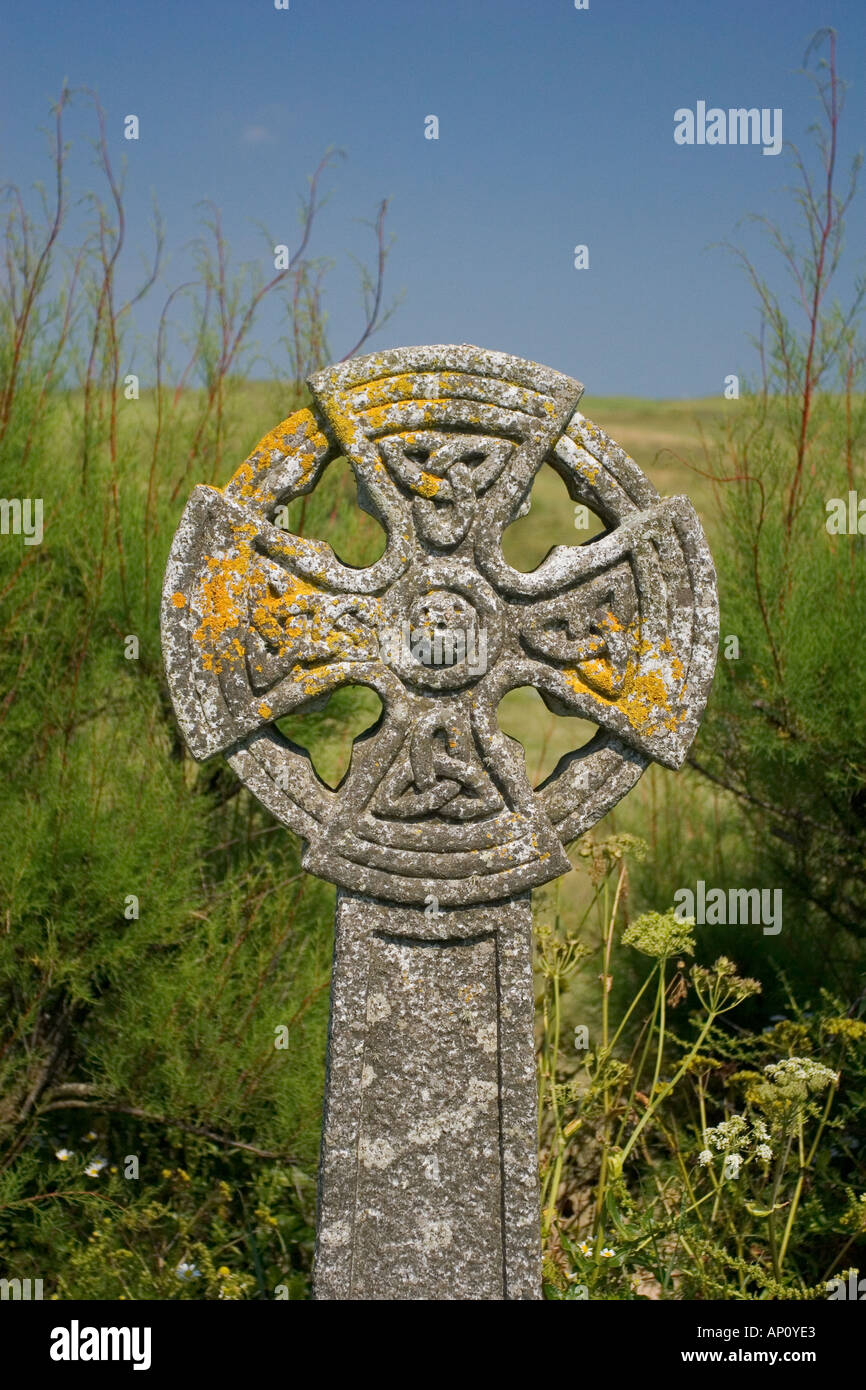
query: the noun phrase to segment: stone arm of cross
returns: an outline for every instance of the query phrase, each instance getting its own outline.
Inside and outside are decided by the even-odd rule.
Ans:
[[[404,693],[393,668],[412,660],[405,623],[389,595],[409,566],[393,540],[381,560],[363,569],[342,565],[326,543],[289,534],[215,489],[197,488],[184,521],[198,541],[167,599],[177,610],[199,701],[210,720],[188,719],[185,732],[197,757],[224,751],[257,729],[350,683],[371,685],[388,707]],[[685,498],[660,502],[591,544],[557,547],[535,571],[523,574],[506,564],[499,543],[486,547],[479,571],[502,600],[501,612],[487,615],[496,626],[496,656],[482,688],[487,701],[497,703],[508,690],[524,685],[538,688],[552,709],[590,720],[664,765],[678,767],[692,738],[696,716],[689,701],[686,658],[692,654],[695,622],[694,585],[684,572],[678,590],[670,585],[670,562],[683,564],[676,543],[694,527],[692,508]],[[660,570],[668,560],[667,584],[661,584]]]

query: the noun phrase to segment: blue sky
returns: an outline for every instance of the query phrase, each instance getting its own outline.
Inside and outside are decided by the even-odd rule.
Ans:
[[[381,197],[391,197],[389,291],[406,290],[401,306],[372,346],[467,340],[542,361],[583,379],[589,393],[676,397],[721,393],[725,374],[755,367],[748,336],[757,326],[753,298],[735,263],[713,244],[740,238],[782,284],[753,228],[737,226],[752,211],[791,221],[789,156],[764,156],[756,146],[678,146],[673,141],[674,111],[703,99],[710,106],[782,107],[785,139],[802,143],[818,109],[809,83],[797,73],[809,36],[823,24],[839,29],[839,70],[851,81],[843,127],[842,162],[866,142],[866,4],[850,0],[590,0],[589,11],[575,11],[574,0],[290,0],[289,11],[275,11],[272,0],[79,0],[73,4],[6,7],[4,89],[0,98],[0,178],[27,186],[50,175],[44,131],[62,82],[95,88],[106,110],[113,156],[125,161],[130,244],[120,279],[131,287],[147,242],[152,194],[164,215],[171,257],[161,286],[138,316],[135,362],[145,382],[155,325],[167,290],[186,276],[202,198],[217,202],[234,256],[267,262],[259,223],[290,245],[297,236],[297,197],[326,146],[340,146],[348,158],[334,168],[312,251],[337,259],[327,299],[331,348],[340,357],[357,337],[361,305],[350,253],[363,256],[373,245],[365,226]],[[70,119],[72,192],[79,195],[93,180],[84,107]],[[849,284],[866,241],[866,190],[849,220]],[[263,349],[276,354],[276,322],[265,313],[257,328]],[[123,117],[132,111],[141,121],[139,142],[123,141]],[[573,247],[589,246],[590,269],[574,270]],[[424,139],[425,116],[439,117],[439,140]]]

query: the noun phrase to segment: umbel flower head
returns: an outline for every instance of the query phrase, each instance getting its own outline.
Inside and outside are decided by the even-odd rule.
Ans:
[[[641,915],[624,930],[622,937],[623,944],[632,946],[643,953],[661,959],[681,954],[694,955],[695,943],[693,932],[695,923],[692,917],[679,922],[673,909],[663,914],[650,911]]]
[[[761,982],[751,978],[738,976],[736,964],[725,956],[720,956],[711,967],[693,966],[691,972],[691,981],[699,998],[706,1008],[715,1013],[724,1012],[736,1006],[750,996],[761,992]]]
[[[810,1094],[818,1093],[837,1080],[837,1074],[825,1065],[810,1058],[790,1057],[775,1063],[767,1064],[764,1068],[764,1072],[777,1087],[794,1098],[803,1099]]]
[[[761,1074],[744,1074],[747,1080],[746,1097],[749,1103],[762,1111],[772,1123],[774,1129],[789,1134],[807,1115],[817,1115],[818,1109],[814,1097],[839,1081],[837,1073],[822,1063],[807,1057],[793,1056],[765,1065]]]
[[[848,1017],[828,1019],[824,1024],[824,1030],[829,1036],[841,1038],[848,1042],[859,1042],[866,1038],[866,1022]]]
[[[730,1163],[729,1175],[736,1177],[743,1161],[753,1156],[763,1162],[768,1162],[772,1157],[772,1150],[768,1142],[770,1135],[766,1124],[762,1119],[752,1116],[735,1114],[713,1127],[705,1129],[702,1136],[704,1147],[698,1156],[697,1162],[702,1166],[708,1166],[716,1154],[725,1154]]]

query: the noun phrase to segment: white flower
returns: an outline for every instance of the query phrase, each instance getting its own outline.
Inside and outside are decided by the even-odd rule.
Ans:
[[[725,1176],[730,1179],[735,1180],[738,1178],[743,1159],[739,1153],[731,1153],[727,1155],[725,1163]]]
[[[757,1157],[763,1161],[768,1163],[772,1158],[772,1149],[768,1144],[764,1143],[758,1145],[755,1151]]]
[[[65,1162],[73,1156],[73,1151],[66,1148],[61,1148],[55,1152],[55,1157],[62,1162]]]
[[[88,1176],[95,1177],[107,1166],[107,1160],[102,1158],[96,1157],[88,1163],[84,1171]]]
[[[601,1258],[610,1258],[614,1256],[615,1252],[612,1248],[608,1247],[604,1247],[601,1251]]]
[[[820,1091],[837,1080],[837,1074],[825,1065],[810,1058],[789,1057],[777,1063],[767,1064],[764,1068],[766,1075],[780,1087],[807,1092],[812,1091]]]
[[[197,1277],[201,1277],[201,1271],[191,1264],[183,1260],[177,1267],[176,1274],[179,1279],[184,1280]]]
[[[95,1131],[89,1130],[83,1137],[85,1141],[91,1142],[97,1139],[97,1135]]]
[[[592,1245],[589,1241],[585,1240],[579,1243],[578,1248],[584,1256],[591,1258],[593,1253]]]
[[[712,1150],[730,1155],[735,1152],[741,1164],[743,1160],[742,1156],[758,1149],[759,1145],[765,1146],[770,1134],[763,1120],[753,1117],[736,1114],[712,1128],[705,1129],[703,1133],[704,1153],[711,1154]],[[704,1163],[710,1161],[701,1155],[698,1161]]]
[[[712,1152],[708,1149],[704,1149],[699,1153],[697,1161],[700,1166],[705,1166],[711,1163],[713,1157]]]
[[[703,1137],[706,1146],[719,1152],[725,1152],[733,1148],[739,1148],[742,1144],[748,1128],[748,1122],[745,1116],[733,1115],[727,1120],[720,1123],[716,1126],[705,1130]]]

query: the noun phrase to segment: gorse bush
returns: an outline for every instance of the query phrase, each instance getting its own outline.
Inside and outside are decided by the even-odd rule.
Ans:
[[[42,1277],[48,1294],[94,1298],[304,1296],[310,1267],[330,970],[334,890],[301,872],[298,841],[275,825],[223,765],[195,766],[180,740],[163,680],[158,623],[159,595],[168,546],[193,481],[218,480],[248,453],[267,426],[302,403],[293,380],[243,388],[235,375],[265,282],[242,268],[233,279],[217,220],[211,219],[214,254],[200,253],[198,296],[189,300],[197,390],[170,378],[163,316],[150,385],[124,385],[126,316],[114,293],[115,255],[123,249],[119,194],[97,108],[100,155],[112,206],[90,203],[101,236],[87,236],[62,280],[61,241],[67,202],[62,123],[73,98],[64,91],[56,113],[57,200],[45,226],[31,220],[12,191],[0,312],[0,496],[41,501],[42,544],[12,533],[0,542],[3,835],[0,952],[0,1266],[7,1277]],[[314,528],[341,549],[376,547],[376,525],[349,527],[347,479],[336,469],[315,495],[296,504],[289,524]],[[312,264],[302,258],[318,204],[315,178],[305,207],[301,256],[269,286],[306,305],[293,341],[305,365],[319,366],[324,339],[319,301],[307,293]],[[342,713],[352,721],[351,691]]]
[[[807,77],[816,86],[818,118],[807,150],[787,149],[794,176],[790,216],[782,227],[761,216],[750,220],[776,254],[763,276],[748,251],[730,245],[735,271],[746,273],[756,301],[758,373],[741,379],[741,398],[721,403],[722,421],[698,423],[705,449],[678,458],[704,499],[702,512],[718,572],[721,627],[719,658],[708,708],[683,776],[651,769],[644,779],[650,799],[633,822],[628,801],[612,822],[645,833],[652,852],[633,871],[632,897],[643,908],[674,901],[680,888],[763,889],[781,895],[781,931],[777,937],[743,922],[703,927],[706,950],[733,955],[746,973],[761,976],[766,1017],[788,1007],[779,966],[797,995],[807,992],[816,976],[851,1002],[863,991],[864,841],[866,794],[866,704],[857,654],[866,617],[866,550],[862,533],[847,530],[849,499],[866,495],[866,404],[862,323],[864,281],[856,244],[845,247],[846,216],[859,187],[860,155],[846,169],[843,158],[844,84],[836,72],[835,36],[828,30],[816,36],[806,55]],[[758,1005],[745,1005],[750,1022]],[[842,508],[847,529],[837,529]]]
[[[845,93],[835,63],[835,34],[827,30],[812,41],[806,62],[826,51],[810,76],[815,84],[822,117],[813,129],[817,157],[810,162],[795,149],[794,234],[760,218],[788,278],[789,296],[771,287],[744,252],[738,254],[756,294],[760,315],[761,378],[734,408],[721,448],[707,457],[723,531],[717,555],[723,632],[737,637],[739,656],[722,660],[693,764],[738,798],[751,823],[756,879],[785,887],[785,915],[798,926],[788,948],[821,967],[837,988],[846,986],[862,953],[866,907],[866,693],[857,656],[866,624],[866,549],[861,533],[837,532],[835,502],[866,491],[866,386],[862,312],[866,281],[855,273],[845,304],[832,297],[843,265],[845,216],[856,190],[861,158],[856,156],[841,194],[839,133]]]

